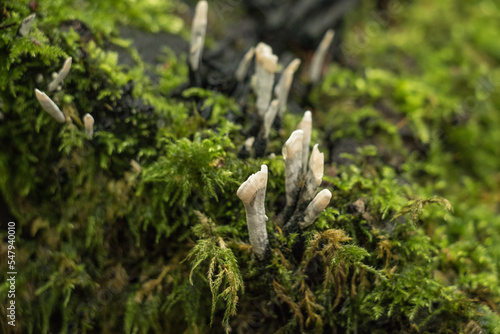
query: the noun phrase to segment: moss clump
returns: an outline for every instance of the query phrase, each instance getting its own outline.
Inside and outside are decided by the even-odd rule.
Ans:
[[[500,11],[492,2],[465,3],[452,1],[405,3],[359,45],[359,29],[346,29],[343,66],[332,64],[324,80],[302,99],[313,103],[313,141],[327,148],[324,186],[333,193],[332,203],[307,231],[284,236],[278,219],[284,205],[284,163],[279,149],[300,119],[288,111],[279,129],[272,129],[267,151],[278,156],[243,160],[237,155],[253,125],[254,98],[234,98],[224,84],[190,87],[185,56],[164,50],[157,65],[145,63],[130,41],[120,38],[118,28],[122,23],[143,29],[188,35],[180,18],[188,8],[175,1],[48,1],[7,1],[0,9],[0,89],[2,119],[0,123],[0,190],[17,226],[17,331],[33,333],[112,332],[143,333],[251,331],[284,332],[435,333],[449,331],[463,333],[500,331],[499,303],[500,221],[498,214],[499,130],[497,81],[499,53],[490,32],[497,31]],[[240,184],[264,162],[269,169],[266,203],[272,257],[266,263],[256,260],[249,245],[243,205],[235,195]],[[74,58],[72,67],[60,90],[50,94],[69,120],[62,126],[41,110],[33,89],[44,89],[67,56]],[[371,6],[365,3],[349,19],[348,27],[369,27]],[[19,23],[34,10],[38,14],[28,35],[16,36]],[[96,119],[93,140],[85,134],[81,119],[88,112]],[[134,61],[131,66],[119,62],[124,51]],[[0,285],[1,300],[7,300],[8,284]],[[6,243],[2,240],[0,255],[6,257]],[[14,330],[2,321],[3,332]],[[1,319],[5,319],[5,308],[0,308]]]

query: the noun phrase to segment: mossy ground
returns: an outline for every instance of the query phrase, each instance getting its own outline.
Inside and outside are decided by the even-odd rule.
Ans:
[[[0,7],[0,87],[3,118],[0,122],[0,188],[13,220],[18,224],[16,246],[18,272],[16,329],[6,325],[5,301],[0,306],[2,332],[51,333],[179,333],[232,332],[500,333],[500,99],[500,48],[496,37],[500,29],[500,4],[493,0],[392,2],[383,12],[366,0],[348,16],[340,65],[332,62],[324,78],[307,96],[301,96],[306,77],[298,74],[290,96],[291,104],[306,101],[313,110],[313,139],[326,154],[324,186],[334,193],[331,204],[312,227],[300,235],[282,236],[277,219],[284,202],[284,165],[280,148],[302,116],[288,111],[279,130],[273,130],[267,152],[277,156],[260,159],[240,159],[237,154],[251,126],[252,97],[244,106],[221,90],[183,87],[189,81],[185,54],[175,55],[167,46],[155,64],[144,62],[140,53],[118,33],[121,25],[188,37],[189,7],[176,1],[99,1],[49,0],[36,2],[8,1]],[[273,258],[263,265],[251,255],[243,205],[235,195],[238,186],[264,163],[270,168],[266,204]],[[73,57],[72,69],[60,90],[50,95],[72,121],[61,126],[39,107],[33,89],[44,89],[67,55]],[[20,21],[34,11],[38,14],[29,37],[15,36]],[[94,139],[85,136],[81,119],[88,111],[96,121]],[[6,225],[2,222],[0,257],[7,259]],[[133,65],[121,64],[116,48],[128,53]],[[0,285],[1,301],[7,300],[8,283]],[[217,19],[210,18],[208,36]],[[1,261],[0,269],[6,273],[6,261]]]

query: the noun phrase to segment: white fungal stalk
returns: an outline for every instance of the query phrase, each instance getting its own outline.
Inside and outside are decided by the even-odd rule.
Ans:
[[[311,203],[308,206],[305,211],[305,214],[302,222],[299,223],[300,228],[302,229],[306,228],[311,225],[322,212],[326,208],[330,202],[332,196],[331,192],[327,189],[323,189],[322,191],[318,193]]]
[[[289,93],[293,80],[294,73],[296,72],[301,63],[300,59],[296,58],[287,66],[282,75],[275,89],[275,94],[279,100],[279,114],[282,119],[284,114],[286,108]]]
[[[321,76],[321,71],[324,60],[328,50],[332,42],[334,35],[334,31],[330,28],[326,33],[315,52],[311,61],[309,76],[312,83],[317,83]]]
[[[303,137],[304,134],[302,130],[295,130],[291,135],[283,147],[282,153],[285,160],[285,179],[286,201],[286,209],[295,206],[297,196],[299,189],[299,178],[302,173],[302,159]]]
[[[37,89],[35,89],[35,93],[38,100],[43,109],[53,117],[57,121],[61,123],[65,123],[66,119],[64,115],[57,105],[43,92],[42,92]]]
[[[304,133],[303,140],[302,159],[302,163],[303,173],[305,173],[307,168],[307,163],[309,155],[309,148],[311,139],[312,125],[312,115],[310,111],[306,111],[300,123],[298,124],[297,129],[301,129]]]
[[[60,71],[49,85],[48,87],[48,91],[54,91],[64,79],[66,77],[70,70],[72,62],[72,58],[70,57],[68,58],[67,58],[63,66]]]
[[[189,59],[191,67],[194,72],[198,70],[202,53],[205,39],[207,24],[207,18],[208,6],[207,1],[199,1],[196,7],[192,27],[191,33],[190,48]]]
[[[263,138],[267,139],[269,135],[270,131],[270,130],[278,112],[279,106],[279,100],[275,99],[271,103],[264,117],[263,132]]]
[[[265,213],[265,198],[268,174],[268,169],[266,165],[261,165],[261,171],[251,175],[237,190],[237,195],[242,201],[245,207],[246,213],[246,219],[248,227],[250,243],[251,243],[253,251],[259,260],[264,260],[266,252],[269,247],[269,244],[266,226],[267,217]]]
[[[315,194],[317,189],[320,185],[322,181],[324,170],[324,154],[320,152],[318,148],[318,143],[313,148],[309,162],[309,169],[307,175],[304,192],[302,198],[303,201],[307,203],[313,198]]]
[[[240,82],[244,80],[246,76],[251,63],[251,61],[255,53],[255,48],[253,47],[247,51],[242,60],[241,60],[235,73],[236,80]]]
[[[94,122],[94,118],[88,113],[84,115],[83,120],[84,122],[85,134],[92,139],[94,130],[93,131]]]
[[[274,73],[276,68],[278,57],[272,53],[272,48],[264,43],[259,43],[256,48],[256,71],[255,92],[257,96],[256,106],[258,110],[259,115],[263,118],[268,108],[272,95],[272,90],[274,83]]]
[[[309,162],[309,169],[312,174],[313,175],[316,186],[320,185],[322,181],[324,170],[324,154],[320,152],[318,148],[319,144],[315,144],[313,148]]]
[[[19,27],[17,32],[19,36],[23,36],[23,37],[28,35],[31,29],[32,23],[36,16],[36,14],[34,13],[25,18],[24,18]]]

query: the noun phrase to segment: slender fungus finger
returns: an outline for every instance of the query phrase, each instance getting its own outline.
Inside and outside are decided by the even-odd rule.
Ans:
[[[242,82],[245,78],[247,74],[252,60],[255,53],[255,49],[256,48],[252,47],[246,53],[240,62],[237,69],[235,73],[236,80],[240,82]]]
[[[311,81],[313,84],[318,82],[321,76],[321,71],[324,61],[325,57],[334,37],[334,30],[329,29],[325,34],[314,54],[311,61],[309,76]]]
[[[297,70],[301,63],[300,59],[296,58],[287,66],[282,75],[275,89],[275,94],[278,98],[279,102],[279,117],[282,119],[286,109],[289,92],[293,81],[294,74]]]
[[[269,136],[270,130],[275,119],[278,111],[279,105],[279,101],[276,99],[271,102],[271,103],[264,117],[263,132],[263,136],[266,140]]]
[[[190,45],[189,60],[191,67],[193,71],[197,71],[199,67],[205,39],[207,24],[207,18],[208,6],[207,1],[199,1],[196,7],[192,26],[191,35]]]
[[[306,203],[310,201],[314,196],[318,187],[319,187],[322,181],[324,170],[324,154],[320,152],[318,148],[318,143],[313,148],[309,162],[309,169],[307,173],[305,188],[303,195],[301,200]]]
[[[31,29],[32,23],[36,16],[35,12],[34,14],[32,14],[23,19],[23,20],[19,26],[18,28],[17,35],[23,37],[28,35]]]
[[[286,201],[285,212],[286,210],[295,206],[299,189],[299,179],[302,172],[302,164],[303,130],[297,130],[292,133],[290,137],[284,145],[282,153],[285,160],[285,179]]]
[[[63,66],[60,71],[49,85],[48,90],[49,92],[55,90],[64,79],[66,77],[70,70],[72,62],[72,57],[68,57],[70,58],[67,58]]]
[[[256,106],[260,117],[263,118],[268,108],[272,95],[272,90],[274,83],[274,73],[277,65],[278,57],[272,53],[272,48],[264,43],[259,43],[256,48],[256,74],[255,90],[257,97]]]
[[[327,189],[323,189],[322,191],[318,193],[311,203],[308,206],[305,211],[303,221],[299,223],[300,229],[304,229],[311,225],[316,219],[324,210],[330,202],[332,196],[331,192]]]
[[[57,105],[43,92],[42,92],[37,89],[35,89],[35,93],[38,100],[43,109],[48,113],[57,121],[60,123],[65,123],[66,119],[64,115]]]
[[[94,130],[93,131],[94,122],[94,118],[88,113],[84,115],[83,120],[84,122],[85,134],[92,139]]]
[[[318,148],[319,144],[315,144],[313,148],[313,153],[312,151],[309,163],[309,169],[314,177],[314,181],[316,186],[320,185],[322,181],[324,170],[324,154],[320,152]]]
[[[309,155],[309,148],[311,139],[312,125],[312,115],[310,111],[306,111],[300,123],[298,124],[297,129],[301,129],[304,133],[303,140],[302,159],[302,163],[303,173],[305,173],[307,168],[307,163]]]
[[[265,213],[265,198],[268,174],[268,169],[266,165],[261,165],[261,171],[251,175],[237,190],[237,195],[242,201],[245,207],[246,213],[246,218],[249,234],[250,243],[251,243],[253,251],[259,260],[263,261],[269,248],[269,244],[266,226],[267,217]]]
[[[267,146],[267,143],[270,131],[278,110],[278,99],[274,99],[270,104],[264,116],[263,123],[257,138],[254,146],[255,152],[255,157],[263,157],[265,154]]]

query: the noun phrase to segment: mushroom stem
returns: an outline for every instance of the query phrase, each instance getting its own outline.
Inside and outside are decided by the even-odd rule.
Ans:
[[[92,139],[94,130],[93,131],[94,122],[94,118],[88,113],[84,115],[83,120],[84,122],[85,134]]]
[[[237,69],[235,73],[235,77],[238,82],[242,82],[245,78],[247,74],[249,68],[253,57],[255,52],[255,47],[251,47],[246,53],[240,62]]]
[[[302,166],[303,130],[295,130],[291,135],[283,147],[282,153],[285,160],[285,185],[286,195],[285,218],[286,220],[294,209],[297,203],[297,198],[299,190],[299,179],[302,173]]]
[[[22,21],[18,28],[17,35],[23,37],[28,35],[31,29],[32,24],[34,19],[35,19],[36,15],[37,14],[33,13],[22,20]]]
[[[264,43],[259,43],[256,48],[256,73],[255,90],[257,97],[256,106],[260,117],[263,118],[268,108],[272,95],[272,90],[274,83],[274,73],[276,68],[278,57],[272,53],[272,48]]]
[[[307,168],[307,163],[309,156],[309,148],[311,139],[312,125],[312,115],[310,111],[306,111],[300,123],[298,124],[297,129],[303,130],[304,134],[303,138],[302,161],[302,165],[304,175]]]
[[[330,201],[332,196],[331,192],[327,189],[323,189],[322,191],[318,193],[311,203],[306,208],[303,220],[299,223],[300,229],[304,229],[311,225],[316,219],[324,210],[328,205]]]
[[[191,67],[194,72],[198,70],[202,53],[205,39],[207,24],[207,18],[208,6],[207,1],[199,1],[196,7],[193,21],[192,26],[190,44],[189,60]]]
[[[42,92],[37,89],[35,89],[36,98],[37,98],[40,104],[45,111],[51,115],[54,119],[60,123],[65,123],[66,119],[64,115],[57,105],[43,92]]]
[[[50,84],[49,83],[48,90],[49,92],[54,90],[57,89],[58,85],[62,82],[69,72],[71,67],[72,61],[72,57],[68,57],[70,58],[67,58],[63,66],[60,71]]]
[[[310,202],[313,198],[315,194],[317,189],[322,181],[324,170],[324,154],[320,152],[318,148],[318,143],[313,148],[309,162],[309,169],[307,173],[305,184],[301,200],[302,203],[306,203]]]
[[[334,37],[334,31],[330,28],[325,34],[314,54],[311,61],[310,70],[309,74],[310,80],[313,84],[318,82],[321,76],[321,71],[324,61],[325,57]]]
[[[297,57],[287,66],[282,75],[275,89],[275,94],[278,98],[279,102],[279,116],[281,120],[286,109],[289,92],[293,81],[293,75],[297,70],[301,63],[301,62]]]
[[[266,140],[269,136],[269,134],[272,126],[277,114],[279,106],[279,100],[275,99],[270,104],[267,111],[266,112],[264,117],[263,130],[263,136]]]
[[[246,213],[246,218],[249,234],[250,243],[251,243],[253,251],[259,260],[264,260],[269,249],[269,244],[266,226],[267,217],[265,213],[265,198],[268,174],[268,169],[266,165],[261,165],[261,171],[251,175],[237,190],[237,195],[242,201],[245,207]]]

